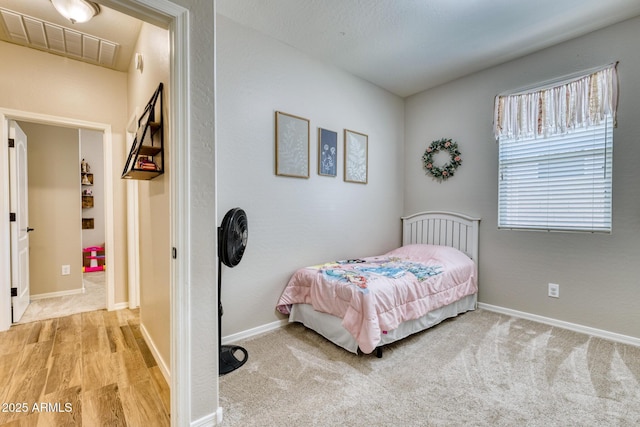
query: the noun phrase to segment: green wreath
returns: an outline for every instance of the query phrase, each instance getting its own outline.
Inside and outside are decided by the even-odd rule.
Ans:
[[[432,142],[422,157],[423,162],[423,166],[427,173],[439,181],[445,180],[454,175],[455,171],[462,164],[461,154],[458,148],[458,144],[450,139],[441,139]],[[450,154],[451,158],[450,162],[440,166],[433,165],[433,155],[444,149]]]

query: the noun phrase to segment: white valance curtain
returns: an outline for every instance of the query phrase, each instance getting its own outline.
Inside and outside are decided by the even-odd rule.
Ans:
[[[607,115],[611,115],[615,124],[618,93],[616,63],[615,63],[548,83],[532,88],[496,96],[494,112],[494,131],[496,139],[504,137],[511,138],[520,138],[563,134],[572,129],[585,128],[593,124],[599,124]]]

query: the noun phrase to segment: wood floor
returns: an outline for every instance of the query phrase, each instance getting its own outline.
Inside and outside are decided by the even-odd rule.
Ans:
[[[169,388],[140,332],[138,310],[126,310],[110,311],[102,310],[82,313],[59,318],[12,326],[8,331],[0,333],[0,426],[152,426],[170,426]]]

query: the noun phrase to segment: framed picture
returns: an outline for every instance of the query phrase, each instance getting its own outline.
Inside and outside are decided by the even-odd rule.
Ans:
[[[368,136],[361,133],[345,129],[344,132],[344,150],[345,154],[344,167],[344,182],[350,182],[361,183],[366,184],[368,180]]]
[[[304,118],[277,111],[275,115],[276,124],[275,129],[276,151],[276,175],[304,178],[309,178],[309,164],[310,150],[309,146],[310,132],[310,127],[309,120]]]
[[[337,173],[337,132],[332,131],[318,127],[318,173],[319,175],[336,177]]]

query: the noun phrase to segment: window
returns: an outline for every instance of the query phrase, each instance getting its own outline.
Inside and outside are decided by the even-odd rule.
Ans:
[[[613,120],[611,115],[607,115],[600,123],[571,130],[566,133],[546,136],[510,137],[499,137],[499,190],[498,227],[504,229],[604,232],[611,232],[612,180],[612,158]]]
[[[494,132],[499,145],[499,190],[498,227],[504,229],[519,229],[561,231],[611,232],[612,200],[612,142],[617,110],[618,86],[616,62],[496,96],[494,110]]]

